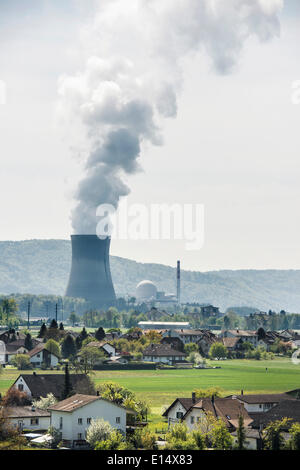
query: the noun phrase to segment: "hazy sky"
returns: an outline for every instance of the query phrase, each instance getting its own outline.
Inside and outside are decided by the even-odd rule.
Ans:
[[[263,44],[256,39],[247,41],[234,70],[228,75],[218,75],[212,70],[210,60],[204,55],[185,59],[182,66],[184,82],[178,101],[177,119],[165,120],[163,128],[164,146],[146,146],[140,160],[143,171],[125,179],[131,190],[129,203],[199,203],[205,205],[205,244],[201,250],[192,252],[184,250],[184,242],[166,241],[112,241],[111,254],[142,261],[174,265],[180,257],[184,269],[203,270],[257,268],[300,269],[300,218],[299,213],[300,191],[299,139],[300,105],[291,104],[292,83],[300,78],[300,1],[288,0],[280,17],[281,36]],[[76,155],[78,143],[76,128],[65,128],[56,115],[58,80],[62,74],[75,74],[83,69],[85,51],[81,48],[82,28],[93,15],[93,1],[59,0],[2,0],[0,6],[0,79],[7,84],[7,104],[0,107],[1,202],[0,206],[1,240],[20,240],[38,238],[69,238],[71,232],[70,211],[74,204],[72,194],[83,169]]]

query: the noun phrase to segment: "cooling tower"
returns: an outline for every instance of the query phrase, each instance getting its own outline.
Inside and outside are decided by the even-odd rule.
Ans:
[[[94,308],[108,307],[114,305],[116,298],[111,276],[109,259],[110,237],[102,240],[95,235],[71,235],[72,245],[72,263],[68,286],[66,292],[66,296],[76,298],[83,298],[90,302]]]

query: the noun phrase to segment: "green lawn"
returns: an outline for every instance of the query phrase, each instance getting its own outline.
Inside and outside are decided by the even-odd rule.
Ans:
[[[192,391],[197,388],[207,388],[211,386],[218,386],[224,389],[228,394],[239,393],[242,388],[245,393],[265,392],[274,393],[300,388],[300,366],[293,365],[289,358],[277,358],[272,361],[237,360],[215,362],[211,364],[221,366],[221,369],[213,369],[203,370],[199,369],[185,370],[115,371],[96,371],[92,377],[97,385],[104,381],[112,381],[123,385],[136,393],[138,397],[148,400],[151,404],[153,414],[157,422],[163,406],[169,405],[177,396],[186,397],[191,396]],[[6,369],[0,377],[0,393],[5,392],[19,374],[18,370]]]

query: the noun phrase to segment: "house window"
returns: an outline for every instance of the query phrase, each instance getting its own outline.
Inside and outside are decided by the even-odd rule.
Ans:
[[[82,440],[82,433],[78,433],[78,434],[77,437],[78,435],[78,440]]]
[[[182,419],[183,417],[183,412],[177,412],[176,415],[177,420],[178,419]]]
[[[191,424],[194,424],[194,418],[195,417],[191,416],[191,421],[190,419]]]
[[[78,418],[78,425],[82,425],[82,418]]]
[[[91,424],[91,418],[87,418],[87,424]]]
[[[39,358],[40,358],[40,354],[37,354],[36,357]]]
[[[62,429],[63,427],[63,419],[64,418],[60,417],[59,424],[59,428]]]
[[[120,417],[116,417],[116,424],[120,424],[121,420],[121,418]]]
[[[21,391],[25,390],[24,389],[24,385],[23,384],[19,384],[18,386],[18,390]]]
[[[38,425],[39,423],[39,419],[37,418],[31,418],[31,425]]]

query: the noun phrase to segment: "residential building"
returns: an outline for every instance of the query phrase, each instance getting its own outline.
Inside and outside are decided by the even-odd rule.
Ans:
[[[22,432],[23,430],[44,431],[48,430],[50,423],[50,412],[45,410],[38,409],[33,406],[16,406],[14,407],[10,407],[5,410],[5,417],[9,419],[11,425],[15,428]]]
[[[246,410],[250,413],[263,413],[278,405],[281,401],[290,401],[294,402],[297,401],[293,396],[287,393],[273,394],[245,394],[243,393],[239,395],[232,395],[231,398],[237,400],[244,405]]]
[[[87,346],[92,347],[96,347],[100,350],[102,350],[105,354],[106,355],[110,357],[116,355],[116,350],[114,346],[108,342],[104,340],[102,341],[95,341],[89,342]]]
[[[41,397],[45,397],[51,392],[57,399],[61,399],[64,393],[65,379],[65,374],[38,374],[34,371],[33,374],[21,374],[16,380],[10,388],[15,388],[26,393],[31,400],[38,399]],[[79,393],[85,393],[92,394],[93,388],[87,375],[83,374],[70,374],[70,380],[73,391]]]
[[[191,398],[177,398],[166,410],[163,414],[162,416],[167,419],[168,425],[170,426],[177,423],[181,422],[183,418],[187,412],[196,402],[195,394],[193,393]]]
[[[99,396],[77,394],[50,407],[49,410],[51,414],[51,426],[57,429],[61,432],[61,438],[65,446],[72,447],[82,446],[86,444],[86,434],[92,420],[103,419],[109,422],[112,427],[124,434],[126,433],[126,418],[127,414],[135,414],[135,412],[127,409],[110,401],[106,400]]]
[[[256,347],[258,342],[258,333],[255,331],[250,331],[237,329],[235,330],[223,330],[220,335],[220,338],[239,338],[243,342],[248,342],[252,344],[252,345]]]
[[[44,343],[40,344],[30,351],[28,353],[32,366],[38,368],[42,366],[43,364],[47,367],[55,367],[57,366],[59,361],[59,357],[55,354],[49,351]]]
[[[300,423],[300,400],[293,400],[289,399],[287,400],[283,400],[264,413],[257,413],[254,415],[252,415],[253,419],[253,423],[251,425],[252,428],[257,429],[262,429],[272,422],[283,419],[284,418],[288,418],[289,420],[286,426],[283,430],[288,431],[294,422]]]
[[[245,427],[249,426],[253,420],[249,415],[243,404],[240,403],[236,400],[225,398],[217,398],[213,397],[211,398],[203,398],[199,400],[194,404],[192,406],[183,417],[183,421],[190,430],[196,429],[197,427],[206,426],[207,421],[206,420],[207,413],[210,412],[215,418],[220,419],[225,423],[230,433],[236,430],[238,426],[238,421],[240,414],[244,419],[244,423]]]
[[[173,365],[177,363],[185,360],[186,354],[183,352],[175,350],[168,344],[158,344],[152,343],[143,351],[143,360],[147,362],[151,362],[164,363],[169,365]]]
[[[202,316],[207,317],[218,317],[220,316],[220,312],[218,307],[214,307],[213,305],[209,304],[208,305],[204,305],[200,307],[200,309]]]

